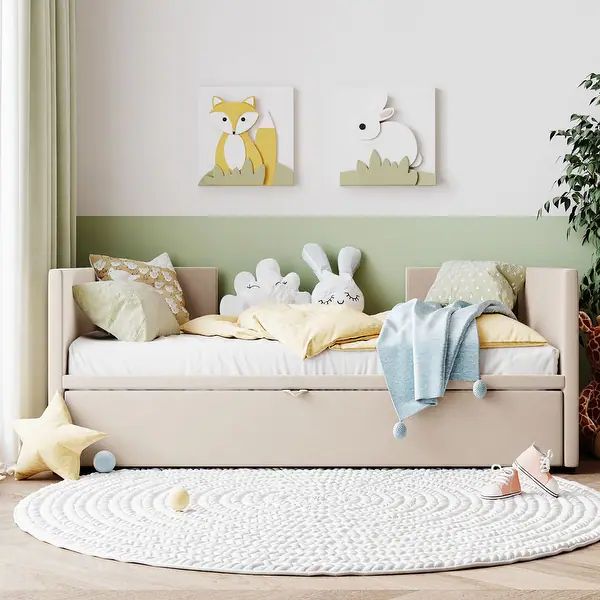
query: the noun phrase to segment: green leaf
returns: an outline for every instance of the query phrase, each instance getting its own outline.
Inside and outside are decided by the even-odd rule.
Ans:
[[[370,156],[369,163],[369,168],[372,169],[376,169],[381,166],[382,162],[381,163],[381,158],[379,154],[376,150],[373,150]]]
[[[558,159],[564,170],[554,183],[559,189],[559,194],[550,200],[546,200],[537,212],[537,217],[550,213],[553,207],[564,211],[568,216],[566,231],[567,238],[573,233],[580,235],[581,244],[592,244],[595,250],[592,265],[581,281],[581,306],[596,316],[600,311],[600,126],[598,118],[592,115],[574,113],[569,116],[570,127],[552,130],[549,135],[550,142],[556,137],[563,138],[568,150]],[[590,73],[579,86],[592,93],[589,106],[600,106],[600,73]]]
[[[404,156],[402,159],[398,164],[398,169],[402,172],[408,174],[410,165],[409,166],[409,161],[408,157]]]

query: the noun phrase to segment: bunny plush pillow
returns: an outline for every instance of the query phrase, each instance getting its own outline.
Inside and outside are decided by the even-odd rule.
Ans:
[[[299,291],[300,281],[299,277],[296,273],[292,272],[283,277],[278,262],[272,258],[267,258],[260,261],[256,267],[256,276],[249,272],[241,272],[236,275],[234,282],[235,295],[225,295],[220,302],[220,315],[237,316],[249,307],[265,303],[298,304],[306,304],[311,302],[311,293]]]
[[[345,247],[340,250],[338,257],[338,275],[333,273],[328,259],[322,247],[315,243],[308,243],[303,247],[302,256],[303,260],[309,265],[319,280],[312,293],[312,303],[318,303],[324,305],[343,305],[362,312],[364,308],[364,296],[352,277],[360,264],[361,256],[361,251],[353,247]]]

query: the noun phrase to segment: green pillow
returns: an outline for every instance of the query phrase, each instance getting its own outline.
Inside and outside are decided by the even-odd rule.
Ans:
[[[76,302],[81,309],[95,325],[108,332],[121,341],[150,341],[159,336],[179,334],[179,324],[162,296],[154,289],[145,283],[116,281],[99,281],[73,286],[73,294]]]
[[[460,300],[474,304],[487,300],[496,300],[501,302],[511,309],[514,307],[517,297],[525,284],[525,267],[511,264],[488,261],[448,261],[442,264],[434,282],[427,295],[426,301],[437,302],[445,305]]]
[[[504,276],[511,286],[515,295],[515,302],[517,296],[523,289],[525,283],[526,269],[524,266],[516,265],[505,263],[496,263],[497,268]]]

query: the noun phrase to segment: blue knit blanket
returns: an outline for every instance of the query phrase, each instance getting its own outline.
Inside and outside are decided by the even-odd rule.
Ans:
[[[515,319],[514,315],[502,302],[488,301],[473,305],[458,301],[446,306],[436,303],[411,300],[395,306],[384,323],[377,345],[378,354],[395,409],[399,418],[393,434],[401,439],[406,433],[405,419],[426,408],[437,404],[437,399],[443,396],[450,380],[479,381],[479,341],[475,319],[483,313],[500,313]]]

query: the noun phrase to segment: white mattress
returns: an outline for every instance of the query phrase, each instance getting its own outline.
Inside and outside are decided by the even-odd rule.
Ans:
[[[328,350],[313,358],[302,360],[278,342],[265,340],[252,341],[188,335],[170,336],[143,343],[121,342],[101,334],[92,334],[75,339],[69,350],[69,374],[83,376],[267,376],[287,375],[291,376],[308,375],[376,375],[382,373],[376,351],[350,351]],[[480,351],[480,369],[482,374],[557,374],[558,351],[550,346],[536,347],[484,349]]]

